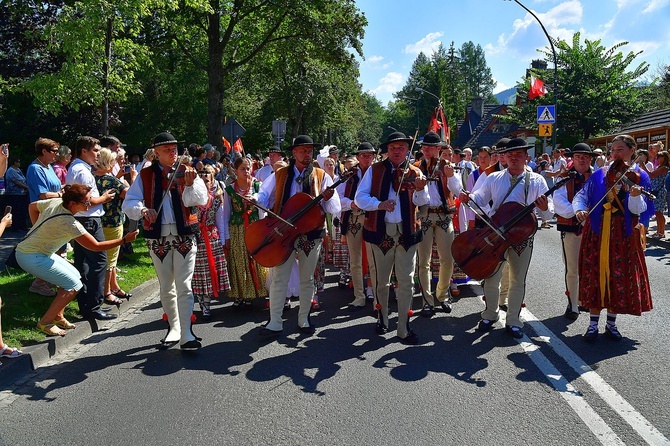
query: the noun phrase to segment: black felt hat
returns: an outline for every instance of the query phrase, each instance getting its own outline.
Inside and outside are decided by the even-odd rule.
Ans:
[[[578,143],[571,149],[569,153],[566,153],[566,155],[572,156],[573,154],[578,153],[582,153],[587,154],[591,156],[597,156],[598,154],[593,152],[593,151],[589,145],[585,143]]]
[[[506,145],[497,149],[497,153],[504,153],[520,149],[528,149],[535,147],[532,144],[528,144],[526,140],[522,138],[513,138],[508,141]]]
[[[171,133],[167,132],[162,132],[157,135],[153,138],[151,147],[154,148],[162,145],[175,144],[179,144],[185,141],[177,141],[175,137]]]
[[[422,141],[417,143],[421,146],[434,146],[443,147],[448,145],[445,141],[444,142],[436,132],[432,132],[432,131],[425,134]]]
[[[292,145],[288,146],[286,150],[292,150],[297,147],[311,145],[315,147],[313,148],[320,148],[322,144],[317,144],[313,142],[312,138],[306,135],[300,135],[295,138],[294,139]]]
[[[407,137],[403,132],[392,132],[388,137],[386,142],[380,144],[380,149],[381,149],[380,153],[386,153],[388,145],[393,142],[402,141],[406,142],[410,145],[413,141],[413,138]]]
[[[357,149],[352,154],[357,155],[361,153],[375,153],[376,149],[373,147],[371,143],[367,142],[363,142],[358,145]]]
[[[284,155],[284,153],[282,149],[280,147],[276,146],[271,146],[273,147],[269,148],[268,153],[278,153]]]

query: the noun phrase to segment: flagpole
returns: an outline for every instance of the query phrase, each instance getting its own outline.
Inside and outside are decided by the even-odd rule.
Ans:
[[[543,24],[533,11],[529,9],[518,0],[513,0],[531,15],[532,15],[541,27],[541,28],[548,40],[552,51],[554,64],[554,103],[555,117],[559,116],[558,115],[558,110],[557,105],[559,93],[558,83],[557,58],[556,52],[551,38]],[[556,143],[558,126],[556,124],[552,133],[552,149],[556,149]],[[503,0],[506,1],[512,1],[510,0]]]

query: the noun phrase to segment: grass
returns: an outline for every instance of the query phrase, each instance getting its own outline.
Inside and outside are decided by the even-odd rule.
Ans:
[[[47,337],[36,329],[37,320],[44,314],[54,298],[43,296],[27,291],[35,277],[22,271],[13,269],[0,271],[0,296],[2,296],[2,335],[5,343],[14,347],[25,346],[37,343],[43,340]],[[125,279],[120,282],[121,287],[128,292],[137,286],[155,277],[155,272],[144,239],[139,238],[133,242],[134,254],[127,254],[117,265],[121,270],[128,271],[118,274]],[[65,317],[72,321],[80,319],[76,298],[66,306]]]

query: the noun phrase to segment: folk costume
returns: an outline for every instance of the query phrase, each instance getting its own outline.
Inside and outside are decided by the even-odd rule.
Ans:
[[[163,203],[156,221],[150,226],[145,225],[144,234],[152,261],[158,278],[160,290],[160,299],[170,328],[162,343],[170,346],[180,341],[182,347],[190,348],[197,340],[191,329],[191,318],[193,313],[194,299],[191,286],[196,259],[197,245],[195,234],[199,232],[199,223],[196,215],[191,212],[191,206],[205,206],[209,198],[207,187],[200,177],[196,177],[192,186],[186,186],[175,180],[169,191],[166,190],[169,183],[167,174],[169,170],[156,162],[142,170],[127,192],[122,207],[123,212],[131,219],[143,220],[142,213],[144,209],[153,209],[157,211],[161,202]],[[154,148],[164,145],[177,144],[176,139],[167,131],[154,137]],[[169,194],[164,201],[162,196]]]
[[[197,245],[197,250],[192,283],[192,291],[200,306],[203,318],[207,319],[211,314],[210,310],[211,300],[223,297],[226,291],[231,289],[228,271],[228,266],[223,245],[226,234],[226,227],[224,219],[223,202],[223,195],[209,191],[209,198],[207,204],[203,206],[196,206],[192,208],[198,220],[199,230],[196,235]]]
[[[623,187],[616,187],[601,203],[597,203],[609,190],[607,176],[610,166],[606,166],[594,172],[574,198],[572,204],[575,212],[591,210],[584,226],[579,259],[579,298],[582,305],[591,309],[607,309],[610,313],[638,315],[653,308],[647,270],[640,231],[637,226],[640,219],[650,214],[652,208],[650,200],[641,195],[633,196]],[[651,184],[648,174],[635,165],[632,169],[640,174],[640,186],[649,190]]]
[[[257,180],[253,180],[251,188],[246,191],[240,190],[235,182],[226,186],[223,207],[223,220],[227,224],[228,254],[229,263],[228,267],[231,284],[229,295],[238,304],[249,306],[254,298],[267,297],[268,293],[266,282],[268,274],[268,269],[260,265],[247,254],[244,238],[244,234],[247,227],[260,218],[259,209],[241,198],[240,194],[250,199],[257,199],[261,183]]]
[[[559,177],[559,179],[572,175],[574,179],[555,191],[553,198],[555,210],[557,217],[557,229],[561,232],[562,254],[565,270],[566,295],[568,299],[568,303],[565,313],[566,318],[575,320],[579,313],[579,257],[583,226],[577,220],[571,203],[577,192],[579,192],[592,173],[592,167],[584,175],[577,172],[573,166],[570,170]],[[571,154],[578,153],[585,153],[594,156],[589,146],[583,143],[579,143],[573,147]]]
[[[429,203],[428,187],[413,191],[399,184],[397,180],[402,176],[400,171],[409,169],[404,177],[411,180],[422,177],[422,172],[406,160],[396,167],[388,158],[383,161],[375,163],[367,170],[358,187],[354,200],[357,206],[367,212],[363,228],[363,239],[370,244],[372,279],[378,317],[376,331],[381,334],[386,332],[389,326],[388,303],[391,274],[394,267],[398,285],[396,292],[398,300],[398,313],[397,336],[406,342],[414,344],[418,342],[416,335],[409,328],[409,313],[412,301],[417,245],[422,239],[421,221],[419,217],[419,207]],[[383,152],[391,142],[403,141],[410,145],[412,139],[399,132],[393,132],[381,146]],[[388,199],[395,200],[395,209],[391,212],[379,209],[380,204]]]
[[[420,207],[420,219],[423,238],[418,245],[418,275],[424,301],[423,316],[428,317],[432,316],[434,312],[434,298],[431,288],[431,258],[434,243],[436,245],[439,259],[439,277],[436,288],[435,296],[445,312],[450,312],[449,296],[450,282],[454,267],[454,263],[450,248],[454,238],[454,230],[452,220],[456,210],[454,195],[461,191],[461,179],[455,173],[451,178],[447,178],[443,170],[444,164],[439,158],[429,159],[424,158],[416,165],[424,176],[437,179],[428,183],[429,203]],[[424,137],[421,146],[437,146],[442,147],[447,146],[435,132],[429,132]]]
[[[282,208],[289,198],[300,192],[306,193],[313,197],[318,196],[334,183],[332,178],[321,169],[313,166],[311,162],[300,172],[294,158],[287,167],[281,168],[263,182],[259,190],[258,201],[262,206],[273,209],[276,214],[281,214]],[[298,325],[300,331],[307,334],[314,333],[315,329],[309,320],[312,299],[314,294],[314,274],[325,231],[325,223],[323,227],[300,236],[296,239],[293,247],[298,259],[300,281]],[[294,263],[290,256],[287,261],[273,268],[271,285],[269,290],[270,302],[270,320],[261,332],[262,336],[279,334],[283,327],[282,315],[288,283]],[[322,200],[319,204],[324,212],[336,215],[341,211],[339,198],[336,192],[329,200]],[[292,150],[301,146],[317,146],[309,136],[301,135],[295,138],[294,144],[287,149]]]
[[[513,202],[526,206],[534,202],[549,190],[543,177],[526,169],[518,175],[511,175],[507,169],[490,173],[476,191],[469,195],[481,208],[492,201],[489,216],[493,216],[504,203]],[[506,329],[513,337],[518,338],[523,336],[521,329],[523,325],[520,319],[520,313],[525,295],[526,277],[532,254],[533,246],[533,238],[531,237],[519,245],[513,245],[506,251],[506,261],[509,265],[509,277],[508,308],[506,318]],[[479,325],[479,331],[487,331],[491,329],[494,322],[499,319],[499,307],[498,302],[504,269],[502,265],[495,274],[484,280],[483,290],[486,297],[486,308],[481,314],[482,320]],[[507,144],[505,148],[500,149],[499,153],[505,153],[514,150],[532,148],[521,138],[513,138]],[[548,209],[544,211],[539,210],[540,214],[549,218],[553,216],[554,210],[552,198],[548,197]]]

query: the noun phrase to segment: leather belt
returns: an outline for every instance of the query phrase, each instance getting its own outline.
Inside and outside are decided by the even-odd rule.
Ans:
[[[432,208],[428,208],[428,212],[429,214],[440,213],[447,213],[443,206],[439,206],[441,207]]]

